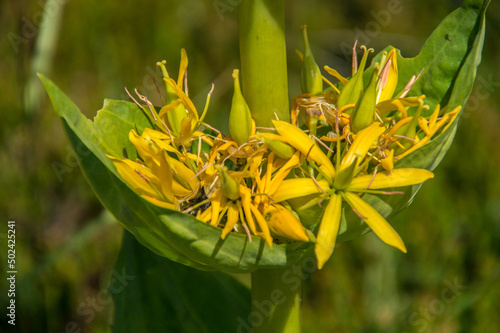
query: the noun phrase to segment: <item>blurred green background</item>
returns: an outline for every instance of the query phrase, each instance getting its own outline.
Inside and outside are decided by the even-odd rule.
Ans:
[[[99,301],[109,282],[120,245],[122,229],[100,205],[76,164],[60,124],[34,72],[41,71],[57,83],[88,117],[93,117],[105,98],[128,99],[123,87],[136,88],[156,102],[158,97],[153,79],[162,82],[155,63],[166,58],[171,73],[177,75],[181,47],[186,48],[189,58],[189,90],[196,105],[202,105],[213,78],[215,87],[209,114],[210,122],[220,122],[224,129],[232,85],[231,70],[239,66],[235,1],[188,0],[180,1],[135,1],[5,0],[0,3],[1,58],[0,67],[0,141],[0,209],[2,218],[0,230],[2,277],[0,283],[2,311],[0,326],[1,332],[107,332],[112,316],[112,303]],[[500,284],[500,143],[500,5],[495,0],[488,10],[483,58],[475,86],[460,123],[454,144],[435,173],[436,177],[424,185],[412,206],[392,220],[409,249],[406,256],[387,246],[371,234],[339,246],[325,268],[306,279],[304,294],[304,332],[500,332]],[[350,60],[345,46],[353,43],[355,38],[378,51],[388,44],[401,49],[404,57],[415,57],[426,38],[445,16],[460,5],[461,1],[358,0],[354,1],[287,1],[287,33],[291,96],[299,93],[300,61],[292,50],[302,47],[300,25],[307,24],[311,43],[318,63],[335,68],[347,76],[350,71]],[[6,233],[8,220],[16,220],[17,288],[17,324],[15,329],[6,323]],[[396,13],[385,15],[393,4],[398,4]],[[216,9],[215,3],[227,4],[224,10]],[[44,13],[49,23],[42,26],[41,19]]]

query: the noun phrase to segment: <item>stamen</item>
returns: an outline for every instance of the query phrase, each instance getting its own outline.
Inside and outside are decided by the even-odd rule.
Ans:
[[[214,165],[216,163],[211,163],[206,165],[201,169],[192,177],[191,176],[190,181],[197,177],[202,173],[206,171],[207,168]]]
[[[144,110],[144,107],[131,95],[126,87],[125,88],[125,89],[129,97],[133,100],[135,104],[139,106],[140,108]]]
[[[312,135],[313,138],[324,147],[330,152],[333,153],[335,152],[330,148],[318,138],[316,136]]]
[[[368,186],[366,187],[367,191],[373,182],[377,173],[378,169],[378,165],[377,165],[374,170],[373,176],[368,185]]]
[[[160,119],[161,122],[164,126],[167,131],[168,134],[172,143],[174,142],[173,136],[172,135],[168,127],[163,120],[164,119]]]
[[[259,129],[270,130],[276,131],[276,130],[275,128],[267,127],[256,126],[255,129]]]
[[[133,170],[142,178],[146,181],[150,183],[152,182],[144,175],[139,171],[136,169]]]
[[[404,194],[404,192],[400,191],[385,191],[381,192],[382,194],[387,195],[402,194]]]
[[[363,216],[355,209],[355,208],[351,206],[352,209],[355,214],[359,217],[364,220],[367,218]]]
[[[215,128],[204,122],[202,122],[203,125],[213,130],[218,133],[218,134],[223,135],[222,132],[221,132]]]
[[[353,47],[352,60],[352,65],[353,73],[356,73],[358,69],[358,65],[357,58],[356,48],[358,40],[356,40]]]
[[[153,76],[153,81],[157,91],[164,104],[166,104],[166,103],[160,91],[156,81],[154,77]]]
[[[403,138],[410,140],[414,142],[418,142],[413,138],[407,136],[401,135],[399,135],[396,134],[392,136],[396,137]]]
[[[157,120],[156,116],[151,106],[152,105],[149,101],[146,96],[142,96],[138,91],[139,90],[135,89],[135,93],[138,95],[141,100],[145,101],[150,111],[153,116],[155,123]]]
[[[322,191],[325,196],[326,194],[326,193],[319,184],[316,180],[312,174],[311,177],[311,178],[317,187]]]

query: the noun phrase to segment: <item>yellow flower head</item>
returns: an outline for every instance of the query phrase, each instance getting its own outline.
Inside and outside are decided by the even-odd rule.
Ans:
[[[380,62],[374,65],[370,81],[366,87],[362,81],[368,54],[374,50],[363,48],[364,52],[359,67],[354,47],[352,78],[346,79],[327,66],[326,71],[339,79],[341,89],[324,78],[320,81],[304,28],[306,51],[302,57],[305,69],[303,79],[307,92],[295,99],[290,122],[273,120],[274,128],[267,128],[262,132],[256,128],[239,85],[238,70],[233,73],[235,87],[229,122],[230,136],[225,136],[219,131],[203,122],[209,103],[211,91],[201,118],[188,96],[184,81],[188,58],[183,50],[178,80],[171,79],[163,62],[158,64],[162,68],[167,86],[165,104],[158,113],[146,97],[138,95],[147,105],[138,104],[155,126],[138,133],[135,129],[130,132],[129,139],[136,148],[138,156],[135,160],[110,157],[124,181],[141,196],[153,204],[193,215],[200,221],[221,229],[221,238],[225,239],[234,233],[247,235],[250,242],[253,236],[262,237],[270,247],[285,242],[314,242],[318,268],[322,268],[333,252],[341,224],[343,207],[349,206],[382,241],[406,253],[405,245],[398,234],[379,212],[365,200],[364,194],[395,195],[394,188],[419,184],[433,177],[432,172],[416,168],[397,168],[397,161],[424,145],[447,127],[458,113],[458,108],[441,116],[439,107],[428,117],[422,117],[422,111],[426,109],[425,96],[405,97],[417,77],[416,75],[400,93],[395,91],[398,81],[397,54],[395,48],[383,55]],[[312,207],[321,211],[319,221],[303,220],[300,210]],[[300,127],[299,112],[304,114],[305,130]],[[322,80],[333,88],[322,92]]]

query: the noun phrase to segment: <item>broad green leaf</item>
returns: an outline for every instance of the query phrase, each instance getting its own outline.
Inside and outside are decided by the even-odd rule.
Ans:
[[[139,196],[122,181],[106,154],[122,158],[125,150],[129,157],[135,156],[134,150],[128,139],[128,132],[135,127],[140,132],[149,125],[147,118],[134,103],[107,100],[93,122],[87,119],[70,100],[48,79],[39,75],[50,97],[58,115],[62,117],[66,132],[85,177],[102,203],[142,244],[158,254],[172,260],[198,269],[209,270],[220,270],[232,272],[250,272],[260,268],[276,268],[292,265],[307,251],[312,251],[313,243],[306,243],[302,246],[275,245],[270,249],[260,237],[253,237],[251,243],[245,235],[229,234],[225,240],[221,240],[221,229],[206,224],[189,215],[155,206]]]
[[[179,333],[204,332],[234,332],[234,328],[239,325],[241,321],[246,321],[251,310],[250,291],[229,275],[219,272],[203,272],[174,262],[159,256],[153,253],[138,243],[130,233],[124,232],[123,244],[110,284],[109,290],[114,300],[114,323],[111,327],[113,332],[120,333],[152,332]]]

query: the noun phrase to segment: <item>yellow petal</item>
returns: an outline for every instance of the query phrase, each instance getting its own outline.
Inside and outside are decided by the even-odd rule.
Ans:
[[[315,249],[317,260],[318,269],[321,269],[331,256],[333,252],[340,224],[342,200],[341,196],[337,194],[332,194],[329,201],[322,218],[319,230],[317,235]]]
[[[402,168],[400,169],[395,169],[391,172],[386,171],[377,173],[374,178],[373,175],[365,175],[354,178],[346,190],[355,192],[358,190],[366,190],[369,184],[369,189],[381,189],[395,187],[400,187],[418,184],[434,177],[433,173],[425,169],[407,168]]]
[[[347,84],[348,80],[340,74],[334,69],[329,67],[330,66],[324,66],[324,69],[331,75],[338,79],[344,86]]]
[[[289,123],[282,121],[273,121],[273,123],[280,135],[286,139],[287,143],[299,151],[308,158],[317,163],[322,171],[332,180],[335,175],[335,170],[331,161],[311,139],[308,135],[304,133],[301,129]]]
[[[272,196],[275,193],[279,186],[287,175],[288,175],[292,168],[298,166],[300,161],[299,154],[297,151],[287,162],[287,163],[280,168],[272,179],[269,184],[266,192],[264,193],[268,193]]]
[[[217,227],[218,223],[219,213],[221,205],[221,202],[223,198],[222,191],[218,188],[212,195],[210,198],[212,214],[211,212],[211,220],[210,224]]]
[[[154,182],[158,182],[158,179],[152,174],[150,170],[141,164],[132,161],[127,159],[123,160],[118,159],[108,155],[111,160],[115,166],[122,179],[136,192],[142,195],[145,195],[149,197],[158,197],[158,194],[154,191],[152,187]],[[141,177],[142,174],[146,178]]]
[[[272,238],[270,234],[269,227],[267,223],[264,218],[260,212],[254,205],[250,205],[250,208],[258,223],[261,230],[261,233],[257,232],[258,235],[264,238],[267,244],[272,248],[273,243],[272,242]]]
[[[288,239],[300,241],[310,241],[304,230],[304,228],[300,222],[293,214],[293,213],[281,205],[276,205],[272,204],[267,206],[264,212],[264,218],[267,222],[270,230],[274,234]]]
[[[316,182],[321,186],[321,190],[318,186],[312,179],[308,178],[297,178],[295,179],[286,179],[282,181],[276,192],[272,197],[274,201],[279,202],[292,199],[301,197],[313,194],[320,194],[330,190],[329,183],[325,180],[320,180]]]
[[[145,199],[151,203],[157,206],[159,206],[165,208],[174,210],[178,210],[178,207],[174,204],[163,201],[158,200],[157,198],[145,196],[141,196]]]
[[[185,75],[186,70],[188,65],[188,59],[186,51],[183,47],[181,50],[181,58],[179,71],[178,76],[177,84],[181,90],[182,88],[183,90],[183,83]]]
[[[250,207],[251,205],[251,194],[250,189],[249,189],[243,185],[240,185],[241,200],[243,209],[245,214],[245,218],[248,225],[251,231],[255,234],[257,234],[257,232],[254,220],[252,216],[252,212]]]
[[[393,149],[389,150],[386,149],[385,152],[387,157],[382,159],[381,160],[381,164],[383,168],[387,171],[392,172],[394,168],[394,151]]]
[[[365,156],[372,145],[375,141],[385,130],[385,126],[380,123],[373,123],[368,127],[358,132],[353,143],[352,144],[344,157],[341,162],[340,169],[344,169],[356,161],[357,158],[358,162],[357,163],[358,165]]]
[[[379,96],[377,101],[379,102],[390,99],[393,95],[397,85],[398,79],[397,56],[395,47],[387,55],[386,61],[382,70],[381,74],[381,78],[384,82]]]
[[[386,220],[371,206],[354,193],[349,192],[345,192],[345,198],[351,207],[356,210],[358,214],[360,214],[365,222],[378,237],[387,244],[396,248],[405,253],[407,252],[406,248],[401,238],[398,234]]]
[[[406,108],[409,107],[420,106],[421,102],[425,96],[423,95],[421,96],[410,97],[402,98],[395,98],[386,100],[382,100],[377,104],[376,109],[378,110],[380,117],[392,111],[399,110],[405,118],[407,116],[406,112]]]
[[[227,220],[222,232],[221,238],[224,239],[227,235],[234,227],[238,221],[239,219],[239,211],[236,204],[234,202],[230,202],[232,203],[229,203],[229,207],[227,213]]]

